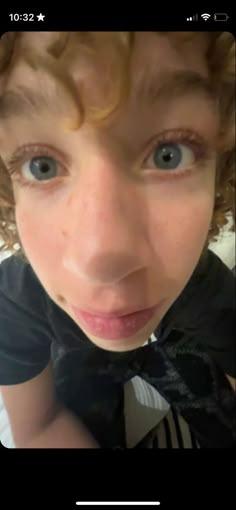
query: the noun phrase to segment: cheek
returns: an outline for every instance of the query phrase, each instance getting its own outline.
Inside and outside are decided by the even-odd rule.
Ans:
[[[202,245],[205,243],[211,221],[212,213],[212,207],[208,204],[198,204],[198,206],[187,209],[186,207],[172,208],[173,220],[169,228],[169,235],[168,240],[177,251],[174,253],[179,253],[180,251],[189,255],[197,250],[201,250]]]
[[[50,222],[47,214],[40,209],[40,210],[32,203],[26,207],[20,206],[16,207],[16,221],[18,232],[24,251],[34,270],[43,283],[47,285],[47,279],[57,272],[56,263],[58,259],[58,255],[60,248],[57,241],[58,237],[56,224],[53,226]]]
[[[162,212],[162,221],[155,222],[155,243],[156,259],[159,260],[159,271],[161,267],[167,278],[170,288],[172,287],[174,292],[178,291],[178,287],[182,287],[186,284],[197,264],[207,239],[212,217],[214,202],[214,190],[212,186],[212,190],[198,192],[194,195],[185,194],[180,201],[180,197],[168,201],[168,209],[163,207]],[[158,239],[162,239],[160,243],[156,243]]]

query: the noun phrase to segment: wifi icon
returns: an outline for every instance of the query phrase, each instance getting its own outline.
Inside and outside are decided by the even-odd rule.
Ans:
[[[204,14],[202,14],[201,16],[206,22],[211,16],[211,15],[206,13]]]

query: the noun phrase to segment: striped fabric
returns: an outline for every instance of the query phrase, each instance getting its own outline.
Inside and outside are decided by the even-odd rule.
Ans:
[[[146,342],[145,340],[145,344],[144,342],[143,347],[157,341],[158,340],[157,336],[153,333],[153,335],[152,333]]]
[[[169,412],[159,424],[135,447],[138,448],[148,448],[177,449],[181,448],[190,449],[199,449],[200,447],[196,439],[183,418],[179,415],[171,408]]]

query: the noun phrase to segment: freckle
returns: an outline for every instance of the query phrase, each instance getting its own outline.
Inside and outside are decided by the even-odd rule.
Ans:
[[[65,299],[60,295],[56,296],[57,300],[59,303],[64,304],[65,303]]]
[[[66,205],[67,207],[71,207],[71,204],[73,199],[71,195],[70,193],[70,195],[67,201],[66,200]]]

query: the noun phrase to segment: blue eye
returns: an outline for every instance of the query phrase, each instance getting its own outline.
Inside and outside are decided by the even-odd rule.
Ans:
[[[45,156],[39,156],[31,159],[25,162],[22,166],[22,171],[23,177],[35,182],[35,179],[39,181],[46,180],[57,177],[57,163],[53,158]],[[27,173],[29,175],[24,175]]]
[[[187,145],[175,143],[164,143],[157,146],[152,152],[152,154],[148,160],[147,165],[148,167],[151,159],[153,165],[159,169],[164,170],[171,170],[183,168],[188,167],[193,165],[195,158],[194,151],[187,146]]]

